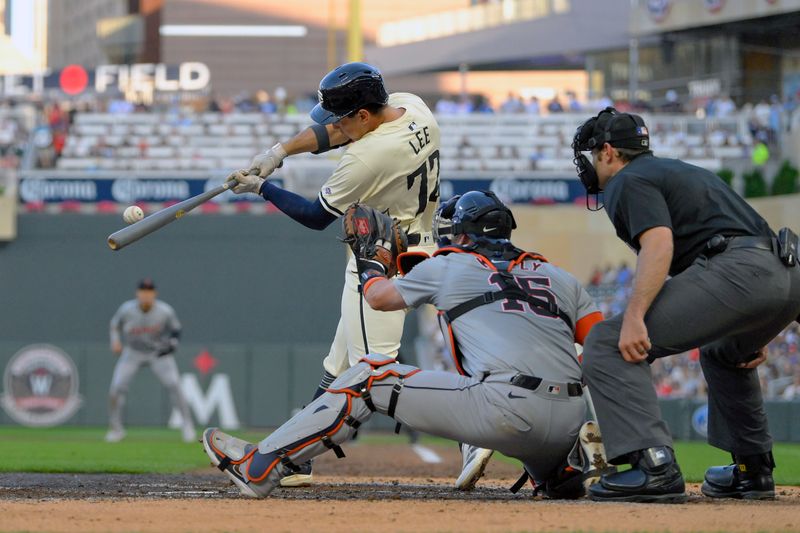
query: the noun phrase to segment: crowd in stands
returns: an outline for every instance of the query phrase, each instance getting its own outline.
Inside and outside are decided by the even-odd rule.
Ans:
[[[77,122],[73,121],[66,140],[54,152],[54,158],[38,157],[41,167],[51,167],[53,159],[63,155],[65,161],[56,164],[57,168],[70,169],[142,170],[171,168],[194,170],[240,166],[250,153],[298,131],[308,123],[307,113],[315,103],[312,98],[289,99],[277,91],[271,95],[261,90],[256,95],[214,99],[189,105],[171,102],[146,107],[121,100],[97,101],[72,107],[66,116],[73,118],[75,108],[79,110]],[[436,104],[442,135],[442,171],[556,171],[571,172],[574,168],[570,146],[577,119],[561,112],[589,109],[570,92],[563,105],[557,98],[541,105],[550,111],[542,115],[531,110],[540,105],[535,96],[526,101],[511,95],[500,107],[515,113],[496,120],[471,118],[490,114],[491,109],[485,98],[458,101],[444,98]],[[683,115],[656,119],[650,125],[652,144],[662,156],[688,159],[698,164],[719,168],[721,158],[747,158],[753,139],[737,118],[708,122]],[[601,100],[591,103],[593,111],[613,102]],[[53,140],[64,138],[57,130]],[[144,120],[143,113],[155,120]]]
[[[29,132],[23,120],[19,118],[12,108],[4,106],[0,109],[0,168],[18,168],[26,147],[26,143],[28,142]]]
[[[687,103],[673,90],[654,102],[616,102],[605,96],[589,101],[579,100],[574,90],[546,98],[509,92],[504,100],[494,105],[483,95],[445,96],[432,103],[442,126],[442,171],[572,171],[570,144],[578,114],[588,115],[612,104],[621,110],[659,112],[649,123],[652,145],[659,155],[684,159],[714,169],[721,168],[723,159],[749,159],[759,149],[775,153],[780,132],[800,124],[800,109],[795,98],[773,99],[739,107],[726,95]],[[282,136],[294,133],[307,123],[307,114],[316,102],[314,95],[290,96],[282,87],[271,92],[261,91],[228,97],[172,97],[147,105],[131,103],[121,98],[88,98],[37,103],[38,124],[49,130],[37,138],[34,161],[39,168],[138,170],[173,168],[191,170],[226,168],[231,163],[242,164],[252,149],[260,149]],[[2,122],[0,126],[0,156],[6,164],[15,164],[10,154],[18,153],[25,140],[9,142],[8,138],[27,138],[28,130]],[[152,130],[142,126],[140,135],[126,125],[146,121],[135,118],[143,114],[159,115]],[[509,118],[492,121],[488,130],[470,117],[499,113]],[[92,123],[91,115],[120,116],[120,120],[105,121],[106,129]],[[76,127],[75,115],[87,115],[88,128]],[[218,138],[212,145],[197,137]],[[200,151],[193,149],[201,145],[212,149]],[[212,124],[228,124],[227,131]],[[479,129],[481,142],[475,141]]]
[[[800,400],[800,326],[795,321],[768,345],[768,360],[758,368],[764,398],[770,400]],[[706,383],[701,370],[699,349],[695,348],[685,353],[656,360],[651,366],[652,378],[658,396],[662,398],[705,398],[707,394]],[[624,311],[632,287],[633,273],[629,266],[623,264],[617,267],[596,268],[592,274],[587,288],[606,318]]]
[[[576,113],[588,111],[594,112],[615,104],[611,99],[604,97],[587,102],[579,102],[575,91],[567,91],[562,98],[556,95],[549,99],[544,100],[534,95],[525,98],[510,91],[505,99],[494,108],[483,94],[465,96],[445,95],[436,101],[434,109],[437,114],[444,115],[460,115],[478,113],[524,114],[534,115],[553,114],[569,112]]]
[[[435,111],[442,115],[460,115],[474,113],[492,113],[540,115],[544,114],[597,112],[608,106],[615,106],[619,111],[670,114],[691,114],[700,118],[722,119],[732,117],[739,113],[746,114],[750,136],[755,140],[771,145],[776,143],[781,131],[800,128],[800,95],[788,96],[783,102],[776,94],[755,103],[746,103],[739,108],[729,95],[723,94],[718,96],[687,101],[681,98],[675,90],[668,90],[661,99],[653,101],[613,101],[606,96],[582,102],[578,100],[575,91],[566,91],[561,98],[558,94],[544,102],[534,95],[525,98],[513,92],[508,93],[507,98],[494,108],[490,106],[486,98],[481,95],[463,96],[445,95],[436,102]]]

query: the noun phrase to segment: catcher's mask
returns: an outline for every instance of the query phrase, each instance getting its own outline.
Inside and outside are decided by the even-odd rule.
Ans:
[[[453,237],[452,218],[455,211],[455,205],[462,195],[457,195],[440,204],[434,216],[433,225],[433,236],[438,245],[442,247],[450,245]]]
[[[495,242],[506,241],[510,238],[511,231],[517,227],[511,210],[501,202],[493,192],[487,191],[471,191],[463,195],[452,198],[443,204],[437,212],[434,224],[434,234],[437,241],[465,234],[475,241]]]
[[[648,130],[643,120],[640,116],[628,113],[620,113],[612,107],[606,107],[595,116],[586,121],[578,127],[571,145],[574,153],[573,163],[575,164],[578,176],[586,191],[587,209],[594,210],[602,209],[603,205],[599,202],[599,195],[602,191],[599,185],[599,178],[595,169],[589,159],[581,152],[599,150],[606,142],[615,148],[649,149],[649,135]],[[591,194],[595,195],[595,209],[589,207],[589,198]]]

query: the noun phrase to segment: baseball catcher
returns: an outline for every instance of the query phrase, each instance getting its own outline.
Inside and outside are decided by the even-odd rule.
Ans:
[[[526,477],[550,498],[575,498],[584,495],[584,477],[596,477],[598,467],[605,467],[604,454],[595,423],[585,421],[581,368],[573,342],[582,342],[592,325],[602,319],[589,296],[573,276],[547,262],[542,256],[518,249],[508,240],[515,223],[511,211],[491,193],[474,191],[455,201],[452,219],[438,230],[450,232],[453,245],[438,250],[431,258],[402,255],[406,242],[396,223],[384,214],[363,205],[352,205],[343,216],[345,239],[353,250],[366,302],[375,310],[394,311],[429,303],[438,308],[441,326],[449,341],[459,374],[425,370],[398,363],[390,356],[372,353],[341,374],[324,393],[259,444],[251,444],[210,427],[204,431],[203,447],[214,464],[227,475],[246,496],[264,498],[302,463],[330,449],[343,458],[342,446],[375,411],[416,430],[503,453],[523,462]],[[399,262],[402,278],[388,279]]]

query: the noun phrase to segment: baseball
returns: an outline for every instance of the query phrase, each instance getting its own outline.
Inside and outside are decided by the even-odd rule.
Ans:
[[[134,205],[126,208],[123,214],[123,219],[126,223],[131,224],[141,220],[145,217],[142,209],[138,206]]]

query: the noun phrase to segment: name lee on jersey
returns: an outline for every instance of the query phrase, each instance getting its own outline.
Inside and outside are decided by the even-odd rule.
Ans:
[[[420,153],[420,152],[430,141],[429,129],[428,126],[425,126],[420,130],[413,131],[417,141],[416,146],[413,141],[408,141],[408,145],[409,144],[416,155]]]

